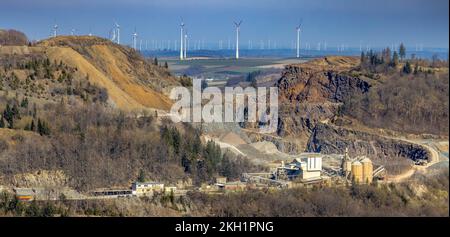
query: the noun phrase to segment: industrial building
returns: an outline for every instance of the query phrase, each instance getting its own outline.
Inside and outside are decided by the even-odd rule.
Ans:
[[[132,194],[138,196],[146,196],[151,195],[155,192],[163,192],[164,190],[164,183],[154,182],[133,182],[132,185]]]
[[[304,181],[316,180],[321,178],[322,166],[322,160],[323,156],[318,153],[304,153],[299,155],[299,157],[295,158],[292,162],[285,164],[282,162],[281,166],[276,168],[276,170],[274,174],[274,178],[278,180],[293,180],[298,178]]]

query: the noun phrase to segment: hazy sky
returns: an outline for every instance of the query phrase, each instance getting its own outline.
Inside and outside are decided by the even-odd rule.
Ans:
[[[234,38],[233,20],[242,19],[241,37],[243,44],[251,40],[255,43],[261,40],[276,42],[280,45],[289,45],[296,39],[295,26],[303,18],[302,42],[308,42],[313,45],[325,41],[331,47],[338,44],[346,44],[358,47],[361,41],[363,45],[380,46],[389,46],[394,43],[404,42],[411,47],[421,42],[426,47],[439,47],[448,48],[449,40],[449,0],[276,0],[77,0],[0,0],[0,28],[13,28],[23,31],[32,39],[40,39],[48,37],[55,22],[59,25],[61,34],[70,34],[71,28],[76,28],[79,34],[86,34],[91,30],[95,35],[106,36],[116,20],[122,27],[121,38],[124,43],[131,42],[131,34],[136,26],[141,39],[155,40],[179,40],[179,20],[183,17],[191,38],[208,42],[226,41]]]

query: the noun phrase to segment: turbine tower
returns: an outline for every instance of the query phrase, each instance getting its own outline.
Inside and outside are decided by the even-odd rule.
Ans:
[[[120,44],[120,25],[116,22],[115,21],[116,35],[117,39],[116,43],[119,44]]]
[[[300,56],[300,38],[301,24],[299,24],[296,28],[297,34],[297,38],[296,53],[296,57],[299,58]]]
[[[58,26],[56,23],[53,27],[53,36],[56,37],[57,35]]]
[[[136,31],[136,28],[134,32],[132,35],[132,44],[134,49],[136,50],[137,48],[137,39],[138,35]]]
[[[184,59],[187,59],[187,42],[188,34],[186,29],[184,37]]]
[[[241,20],[237,23],[238,22],[234,22],[236,29],[236,59],[239,59],[239,37],[240,25],[242,24],[242,20]]]
[[[180,60],[183,60],[184,58],[184,52],[183,47],[184,45],[183,41],[184,43],[184,32],[183,34],[185,24],[184,23],[182,19],[180,26],[180,32],[181,30],[180,35]]]

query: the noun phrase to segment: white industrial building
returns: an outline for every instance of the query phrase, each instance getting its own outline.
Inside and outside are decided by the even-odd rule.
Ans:
[[[322,160],[323,156],[318,153],[302,153],[291,162],[286,164],[283,162],[281,166],[277,168],[276,174],[276,179],[281,179],[292,180],[298,178],[305,181],[318,179],[321,177],[322,167]]]
[[[138,196],[144,196],[153,194],[155,192],[163,192],[164,190],[164,183],[154,182],[133,182],[132,185],[132,194]]]

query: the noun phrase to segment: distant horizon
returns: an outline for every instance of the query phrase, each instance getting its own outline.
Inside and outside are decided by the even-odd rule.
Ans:
[[[240,45],[246,45],[250,39],[254,48],[259,48],[262,40],[266,49],[271,41],[273,48],[291,48],[296,38],[295,28],[301,21],[302,25],[301,42],[304,48],[307,42],[311,48],[323,47],[325,42],[329,48],[342,46],[356,48],[380,48],[397,46],[402,42],[409,48],[432,48],[449,49],[449,2],[445,0],[423,0],[369,1],[347,0],[342,1],[322,0],[315,1],[301,0],[251,0],[233,1],[217,0],[209,1],[193,0],[155,1],[133,0],[129,1],[115,0],[89,0],[72,1],[40,0],[35,1],[27,0],[6,1],[0,0],[0,29],[15,29],[23,32],[32,40],[40,40],[50,37],[54,23],[58,25],[59,35],[69,35],[73,28],[76,35],[86,35],[90,33],[107,39],[116,21],[121,26],[121,43],[127,45],[131,43],[131,35],[136,28],[139,40],[164,42],[173,45],[179,42],[179,26],[181,19],[185,22],[191,44],[218,44],[222,40],[222,48],[228,48],[228,40],[234,45],[235,35],[233,21],[242,19],[241,36]]]

